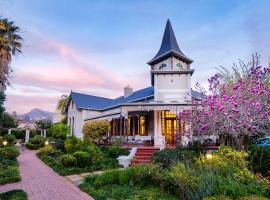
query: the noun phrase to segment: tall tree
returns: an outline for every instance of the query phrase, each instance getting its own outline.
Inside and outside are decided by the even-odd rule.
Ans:
[[[23,38],[19,35],[20,29],[13,21],[10,21],[6,18],[0,18],[0,91],[2,91],[6,89],[6,87],[9,83],[9,79],[13,70],[12,69],[10,65],[10,64],[12,57],[20,53],[21,53],[22,44]]]
[[[64,113],[65,115],[65,109],[67,102],[68,96],[66,95],[62,95],[57,104],[57,109],[59,109],[63,115]]]
[[[213,94],[205,96],[204,97],[201,102],[190,110],[185,111],[180,113],[180,117],[189,124],[191,124],[190,130],[187,133],[187,135],[196,135],[200,136],[209,135],[217,135],[229,141],[230,145],[235,145],[239,150],[246,148],[247,142],[251,137],[269,134],[270,128],[270,87],[266,81],[265,81],[270,74],[270,67],[252,67],[246,76],[232,82],[223,83],[220,76],[216,75],[209,79],[210,83],[210,89]]]
[[[3,91],[2,93],[0,90],[0,117],[5,110],[4,105],[4,104],[6,97],[5,99],[5,95]]]

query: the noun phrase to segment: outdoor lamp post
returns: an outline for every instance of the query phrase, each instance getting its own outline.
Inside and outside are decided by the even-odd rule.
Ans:
[[[45,142],[45,146],[49,145],[49,141],[47,139]]]
[[[7,141],[3,141],[4,148],[6,146],[8,142]]]
[[[210,149],[208,152],[207,150],[206,157],[207,160],[212,160],[213,156],[212,151]]]

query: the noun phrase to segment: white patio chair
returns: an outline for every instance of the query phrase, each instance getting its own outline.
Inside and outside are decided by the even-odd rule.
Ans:
[[[125,168],[129,167],[130,164],[132,160],[135,156],[137,149],[137,147],[133,147],[130,151],[130,154],[127,156],[120,156],[117,158],[119,165],[121,165]]]

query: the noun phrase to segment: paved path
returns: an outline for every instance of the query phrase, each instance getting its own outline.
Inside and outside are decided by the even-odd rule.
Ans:
[[[20,170],[22,181],[17,183],[8,184],[0,186],[0,193],[15,189],[21,189],[27,192],[28,198],[30,200],[94,200],[69,181],[64,178],[60,176],[45,164],[36,156],[34,151],[24,150],[18,158],[20,166]]]

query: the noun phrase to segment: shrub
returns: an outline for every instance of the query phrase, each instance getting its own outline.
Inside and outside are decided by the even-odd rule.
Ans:
[[[64,143],[65,141],[61,139],[53,139],[52,142],[53,142],[53,146],[57,149],[63,151],[64,151]]]
[[[102,150],[108,157],[113,158],[117,158],[121,155],[127,155],[129,154],[129,150],[125,148],[123,148],[118,145],[111,145],[113,146],[103,147]]]
[[[19,169],[17,165],[11,165],[11,166],[9,165],[4,167],[0,165],[0,185],[3,184],[16,182],[21,180],[19,172]]]
[[[64,154],[66,155],[61,156],[60,161],[61,159],[61,164],[64,166],[68,167],[72,166],[76,166],[77,165],[77,161],[75,157],[74,156],[69,154]]]
[[[72,155],[76,158],[77,162],[77,165],[81,167],[84,167],[91,164],[91,161],[90,163],[91,159],[89,157],[89,153],[82,151],[77,151]]]
[[[42,146],[43,145],[45,140],[42,136],[38,135],[34,136],[34,138],[30,138],[29,141],[30,143],[35,144]]]
[[[27,142],[26,147],[32,150],[35,150],[40,148],[44,146],[45,139],[41,136],[40,135],[36,135],[36,136],[33,137],[35,138],[30,138],[28,144]]]
[[[23,130],[12,130],[12,134],[17,138],[15,139],[24,139],[25,137],[25,131]]]
[[[5,200],[27,200],[27,195],[24,191],[20,190],[13,190],[3,193],[0,194],[0,199]]]
[[[37,144],[33,144],[29,142],[27,144],[26,142],[26,147],[31,150],[36,150],[40,148],[41,147]]]
[[[76,151],[77,150],[79,150],[77,145],[80,139],[79,139],[74,136],[69,136],[71,137],[68,137],[64,143],[64,147],[67,152],[72,153]]]
[[[39,148],[38,154],[48,154],[54,151],[55,151],[55,150],[52,145],[48,145],[44,147],[40,149]]]
[[[94,121],[89,121],[85,123],[83,127],[84,139],[91,141],[96,141],[94,140],[100,139],[104,136],[106,136],[109,131],[110,125],[109,121],[107,120],[96,120]]]
[[[265,176],[270,176],[270,147],[259,147],[255,145],[251,145],[253,146],[249,146],[249,158],[253,172],[260,173]]]
[[[106,172],[96,177],[94,182],[93,185],[96,186],[100,186],[110,184],[117,184],[119,180],[119,175],[120,171],[119,170],[116,170],[112,171]]]
[[[10,147],[0,148],[0,158],[5,159],[13,160],[17,158],[19,155],[19,151],[16,147],[12,146]]]
[[[103,158],[103,154],[99,148],[94,144],[88,141],[79,139],[74,136],[71,136],[66,140],[64,145],[67,152],[69,153],[73,153],[77,151],[81,151],[89,153],[88,154],[88,162],[92,163]]]
[[[60,123],[59,124],[55,124],[50,127],[48,132],[50,133],[48,134],[57,139],[60,139],[65,140],[70,131],[70,127],[64,124]]]
[[[5,140],[10,144],[15,142],[16,138],[13,134],[8,134],[4,135],[3,139],[4,137],[4,141]]]
[[[168,167],[173,164],[179,162],[187,162],[192,163],[196,157],[198,157],[199,154],[194,150],[184,148],[180,146],[176,147],[178,148],[172,149],[167,149],[155,152],[152,157],[152,161],[155,163],[161,164],[164,167]]]

